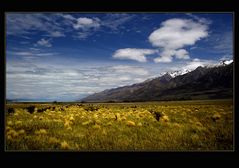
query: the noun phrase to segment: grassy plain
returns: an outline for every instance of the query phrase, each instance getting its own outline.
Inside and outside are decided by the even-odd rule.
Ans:
[[[25,104],[19,103],[6,104],[5,133],[5,145],[7,151],[18,150],[23,151],[27,150],[50,151],[59,151],[63,150],[78,151],[189,151],[233,150],[233,100],[201,100],[197,101],[179,101],[157,102],[133,103],[70,103],[57,104],[41,103],[29,103]],[[35,108],[28,108],[33,105]]]

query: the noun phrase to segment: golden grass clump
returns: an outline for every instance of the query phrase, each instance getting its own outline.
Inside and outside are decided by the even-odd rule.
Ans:
[[[68,120],[66,120],[64,124],[65,127],[70,127],[71,122]]]
[[[192,141],[197,142],[198,141],[200,137],[196,134],[195,134],[191,135],[191,137]]]
[[[43,120],[44,118],[45,117],[41,116],[40,115],[39,120]]]
[[[6,131],[10,131],[12,128],[8,126],[6,126]]]
[[[71,125],[70,127],[69,125],[66,129],[71,131],[72,129]]]
[[[127,122],[127,126],[135,126],[136,125],[135,122],[128,120]]]
[[[114,125],[111,123],[113,122],[109,122],[105,125],[110,126]]]
[[[222,116],[218,113],[216,113],[211,117],[213,121],[216,121],[220,119],[221,117]]]
[[[69,121],[73,122],[75,120],[73,116],[70,116]]]
[[[47,134],[47,131],[44,129],[39,129],[41,130],[37,130],[36,129],[35,134],[39,135],[43,135]]]
[[[59,142],[59,140],[57,138],[53,137],[49,137],[48,140],[49,143],[52,144],[58,144]]]
[[[94,119],[97,119],[98,117],[97,113],[96,115],[95,113],[93,116]]]
[[[88,121],[86,121],[81,124],[83,125],[88,125],[92,122],[90,120]]]
[[[197,121],[195,124],[198,126],[202,127],[203,126],[201,122]]]
[[[173,126],[177,128],[180,128],[182,126],[180,124],[176,123],[174,123]]]
[[[10,126],[14,124],[13,123],[12,121],[8,121],[7,124],[8,125]]]
[[[21,125],[22,123],[22,121],[16,121],[15,125],[16,124],[17,125]]]
[[[8,132],[7,131],[7,135],[10,135],[12,137],[17,137],[18,135],[18,133],[14,130],[13,129],[11,130]]]
[[[25,134],[25,130],[23,129],[22,129],[18,131],[18,134],[21,135]]]
[[[100,129],[102,127],[100,125],[96,124],[97,125],[93,125],[92,128],[96,129]]]
[[[159,119],[164,122],[169,122],[169,117],[166,115],[163,116]]]
[[[140,127],[144,125],[140,122],[136,125]]]
[[[61,148],[64,149],[69,149],[70,148],[69,144],[65,141],[61,142]]]

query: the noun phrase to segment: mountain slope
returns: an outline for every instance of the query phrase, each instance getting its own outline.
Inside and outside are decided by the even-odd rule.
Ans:
[[[194,99],[207,99],[214,98],[218,99],[223,98],[232,98],[233,78],[233,63],[227,65],[218,66],[212,67],[199,67],[194,70],[184,74],[172,77],[169,72],[160,77],[137,84],[106,90],[102,92],[94,94],[82,99],[82,101],[91,102],[101,102],[114,101],[118,102],[125,101],[142,101],[165,100],[171,100]]]

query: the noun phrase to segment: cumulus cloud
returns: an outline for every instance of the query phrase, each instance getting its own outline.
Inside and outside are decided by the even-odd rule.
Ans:
[[[152,32],[148,38],[150,43],[155,47],[157,47],[161,49],[160,57],[154,59],[155,62],[170,62],[172,61],[172,57],[174,56],[179,59],[188,59],[189,55],[187,51],[183,48],[187,46],[193,45],[199,40],[208,36],[208,31],[207,33],[208,25],[202,22],[197,22],[190,19],[183,19],[173,18],[175,19],[170,19],[163,22],[162,23],[160,28]]]
[[[100,20],[97,18],[93,18],[93,19],[85,17],[81,17],[77,19],[77,23],[73,25],[74,28],[78,30],[79,29],[83,29],[83,30],[91,28],[95,28],[100,27],[100,22],[99,24]]]
[[[146,49],[129,48],[124,48],[126,49],[120,49],[114,52],[116,53],[113,54],[113,58],[120,59],[127,59],[134,60],[140,62],[145,62],[147,61],[146,56],[146,55],[150,55],[156,53],[157,51],[158,50]]]
[[[51,47],[52,47],[52,44],[50,43],[51,39],[47,39],[49,40],[43,38],[41,39],[38,41],[37,42],[35,45],[36,46]]]

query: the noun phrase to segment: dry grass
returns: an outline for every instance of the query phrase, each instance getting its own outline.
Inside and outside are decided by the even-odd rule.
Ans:
[[[182,102],[165,102],[135,103],[107,104],[83,104],[79,106],[72,104],[67,106],[63,105],[35,104],[38,109],[51,106],[55,106],[55,110],[46,110],[42,112],[35,111],[31,114],[26,111],[25,107],[30,106],[25,104],[10,104],[6,106],[14,109],[15,113],[6,114],[6,150],[71,150],[92,151],[99,150],[103,151],[120,150],[126,151],[129,150],[174,150],[233,150],[233,110],[232,101],[184,101]]]

